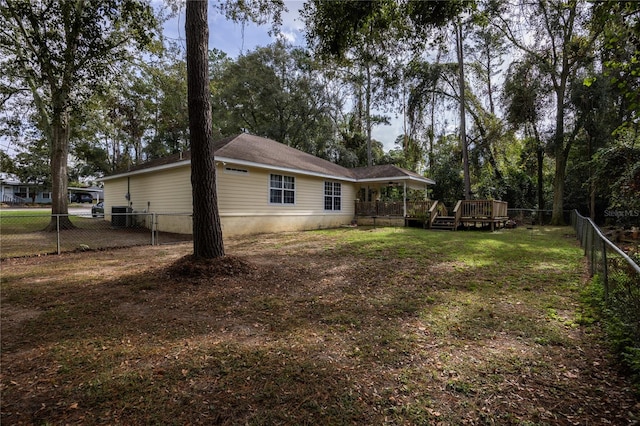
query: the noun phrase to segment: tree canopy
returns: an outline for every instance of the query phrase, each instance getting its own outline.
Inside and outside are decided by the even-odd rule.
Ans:
[[[107,84],[107,78],[112,73],[117,72],[119,63],[130,56],[131,50],[143,48],[151,42],[157,22],[150,6],[140,0],[78,1],[45,0],[36,2],[25,0],[4,0],[0,5],[0,11],[4,24],[0,31],[0,65],[3,69],[2,88],[5,108],[10,97],[24,95],[29,97],[36,112],[36,125],[48,142],[50,155],[52,195],[52,214],[67,214],[67,195],[69,142],[72,132],[71,122],[82,110],[84,103],[95,93]],[[71,226],[70,221],[62,219],[63,226]]]
[[[431,196],[452,200],[463,197],[463,155],[467,149],[470,197],[505,199],[513,207],[545,209],[553,206],[554,223],[561,223],[565,210],[577,207],[604,221],[606,208],[633,206],[634,165],[618,161],[625,156],[634,158],[638,137],[638,95],[640,87],[637,52],[640,13],[635,2],[603,2],[544,0],[516,3],[499,0],[429,2],[423,1],[306,1],[302,13],[307,46],[291,45],[283,40],[250,49],[235,57],[214,48],[205,53],[213,139],[243,132],[264,136],[348,167],[393,163],[431,177],[437,182]],[[19,169],[26,181],[53,188],[53,213],[66,212],[66,182],[70,179],[92,180],[145,161],[195,147],[188,118],[186,53],[183,46],[161,39],[153,9],[143,0],[78,1],[74,2],[2,0],[0,12],[7,24],[0,30],[0,59],[4,71],[0,78],[0,135],[13,141],[18,153],[3,156],[4,171]],[[217,2],[209,11],[239,22],[272,23],[272,33],[278,30],[286,2]],[[403,129],[384,141],[374,140],[374,129],[392,122]],[[51,177],[44,179],[42,169],[29,166],[46,154]],[[602,172],[619,165],[615,172]]]

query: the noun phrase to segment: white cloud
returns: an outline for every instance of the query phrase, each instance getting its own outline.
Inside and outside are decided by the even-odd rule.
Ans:
[[[385,152],[387,152],[392,149],[396,148],[395,141],[398,136],[403,134],[403,124],[401,119],[397,118],[391,120],[391,125],[381,125],[375,126],[372,130],[372,138],[383,143],[383,147]]]
[[[279,37],[283,39],[288,43],[295,45],[297,38],[298,40],[297,33],[289,31],[281,31]]]

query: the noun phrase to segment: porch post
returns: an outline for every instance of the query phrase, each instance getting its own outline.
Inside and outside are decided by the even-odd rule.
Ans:
[[[406,180],[402,182],[404,182],[404,193],[403,197],[404,201],[403,210],[404,216],[406,219],[407,215],[407,193]]]

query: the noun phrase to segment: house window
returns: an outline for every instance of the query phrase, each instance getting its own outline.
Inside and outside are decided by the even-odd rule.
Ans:
[[[270,174],[270,203],[275,204],[295,204],[295,177],[289,176]]]
[[[341,183],[335,182],[324,182],[324,210],[341,211]]]
[[[21,198],[29,198],[29,188],[27,187],[18,187],[18,192],[14,195]]]
[[[43,192],[42,195],[42,199],[50,199],[51,197],[51,196],[50,192]]]

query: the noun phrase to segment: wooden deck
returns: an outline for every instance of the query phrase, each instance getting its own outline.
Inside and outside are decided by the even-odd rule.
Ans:
[[[497,227],[503,226],[508,219],[507,211],[508,203],[503,201],[493,200],[459,200],[451,213],[443,203],[438,201],[414,201],[384,202],[380,201],[368,202],[356,201],[355,211],[356,217],[364,217],[376,219],[380,218],[404,220],[404,225],[418,224],[425,228],[436,229],[447,229],[456,230],[460,226],[468,227],[489,225],[492,231]]]
[[[429,218],[430,224],[429,228],[440,229],[451,229],[456,230],[460,226],[468,227],[480,225],[489,225],[492,231],[497,227],[503,226],[508,219],[507,209],[509,204],[503,201],[493,200],[459,200],[450,216],[443,204],[432,206],[432,212]]]

